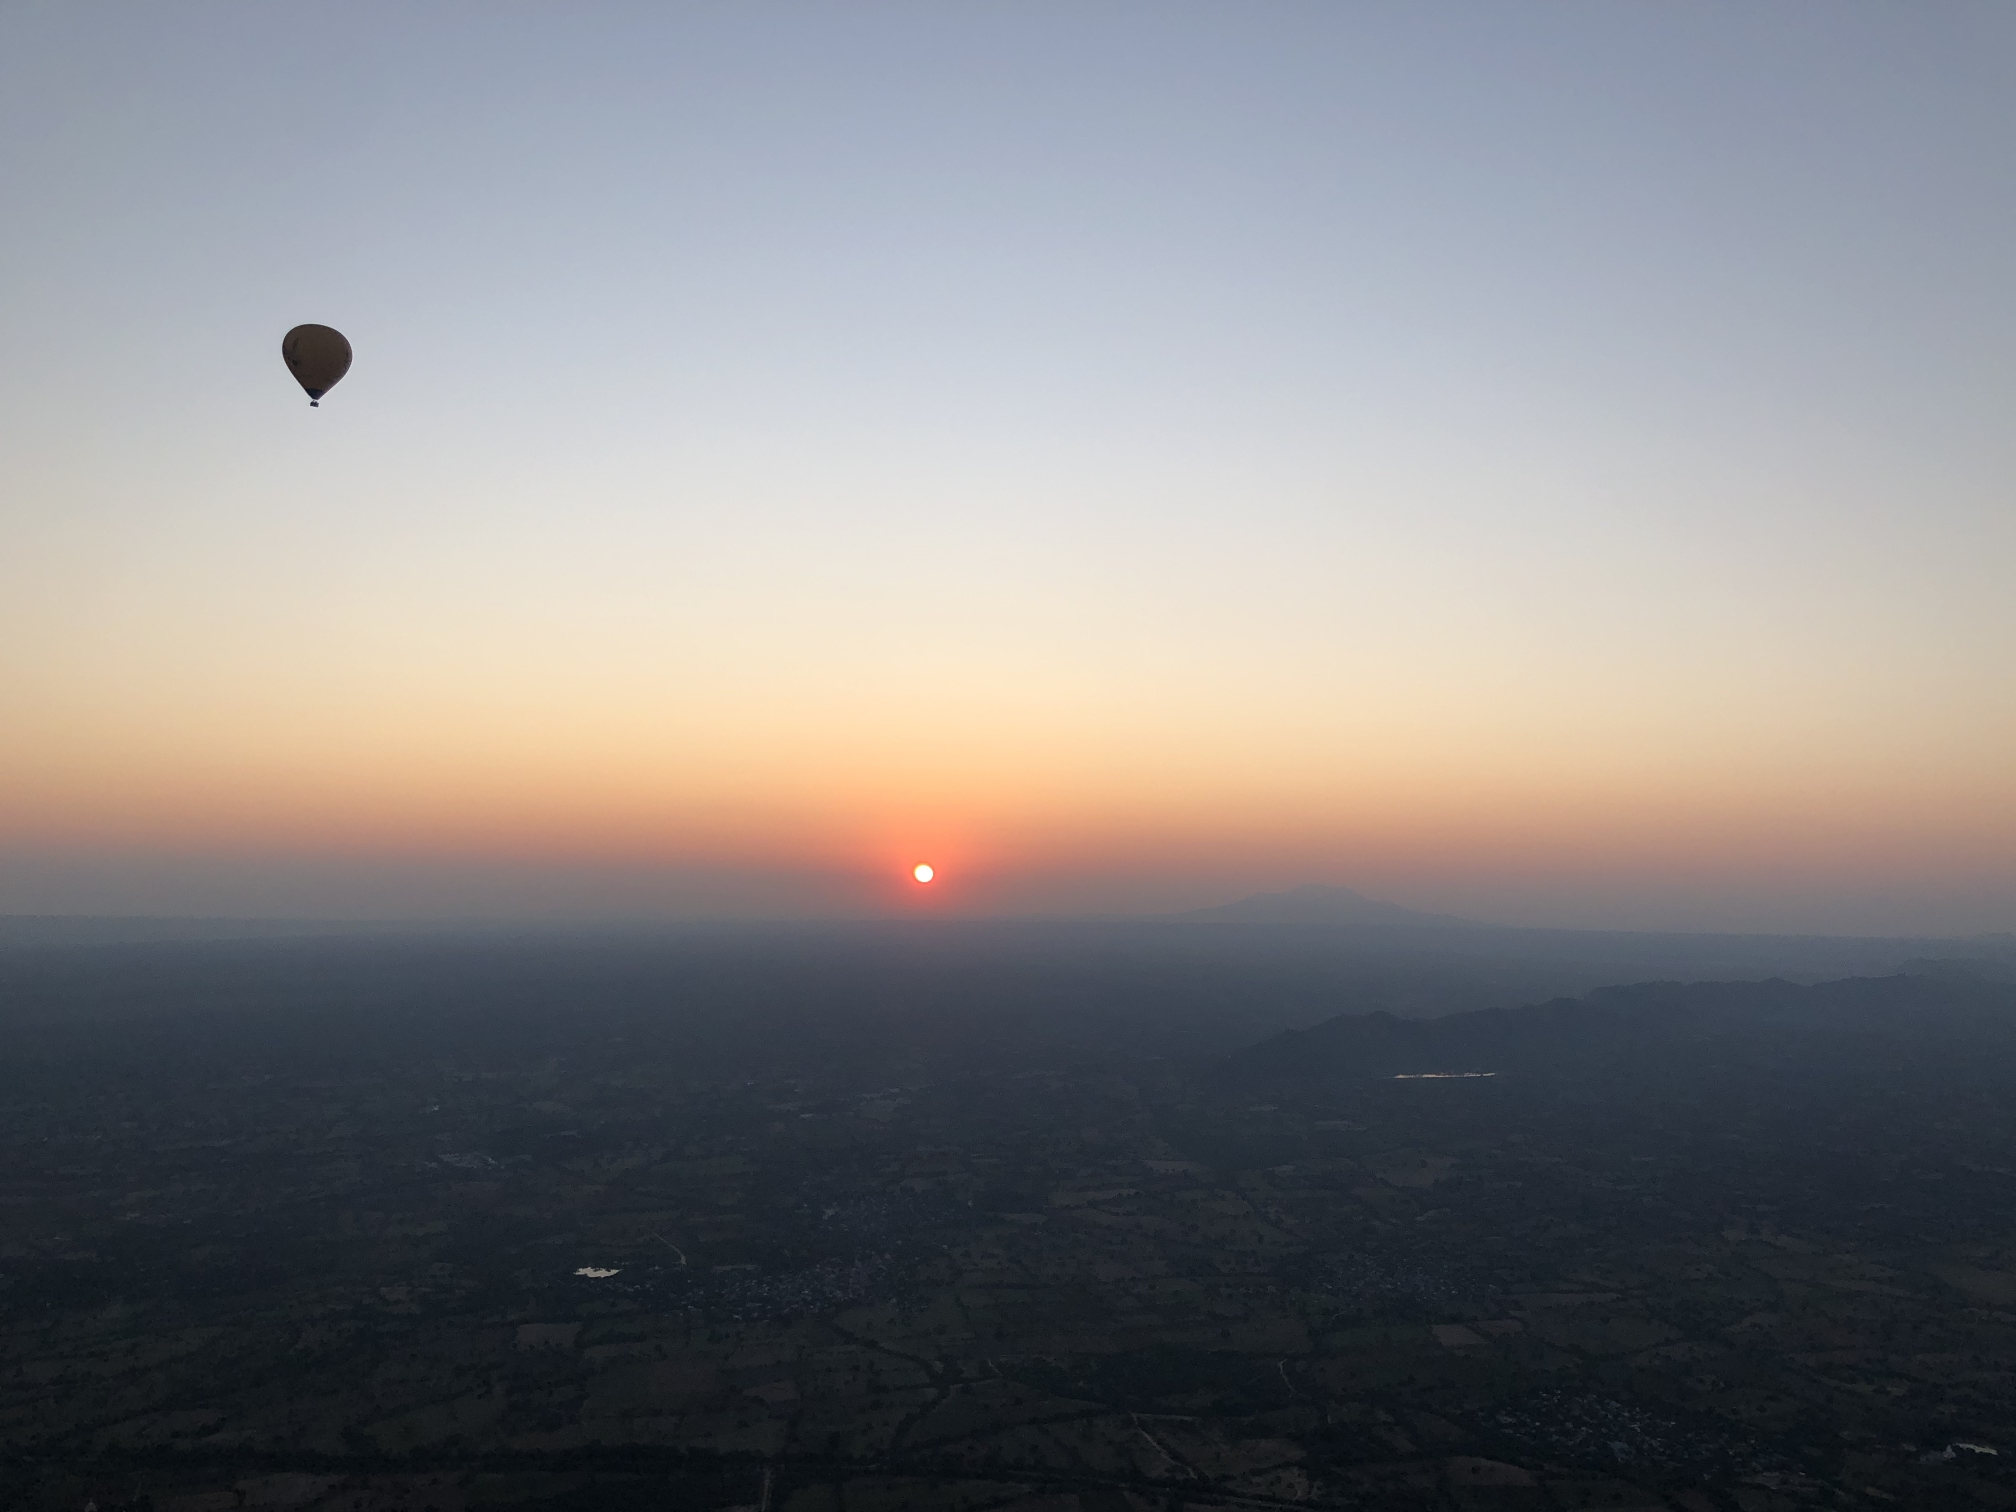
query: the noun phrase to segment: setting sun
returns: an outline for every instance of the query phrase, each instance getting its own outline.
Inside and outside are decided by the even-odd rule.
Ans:
[[[933,867],[927,864],[919,864],[913,868],[912,875],[917,883],[930,883],[935,875]]]

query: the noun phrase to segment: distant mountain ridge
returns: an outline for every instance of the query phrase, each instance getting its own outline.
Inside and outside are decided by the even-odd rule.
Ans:
[[[1320,884],[1306,884],[1281,892],[1256,894],[1230,903],[1191,911],[1174,916],[1184,921],[1411,928],[1474,929],[1489,927],[1472,920],[1450,915],[1420,911],[1365,896],[1347,887]]]
[[[1228,1057],[1224,1068],[1235,1078],[1262,1080],[1492,1071],[1551,1071],[1669,1055],[1684,1047],[1810,1043],[1844,1037],[1885,1040],[1900,1045],[1963,1044],[2004,1055],[2016,1050],[2016,985],[1979,979],[1894,976],[1849,978],[1806,986],[1787,981],[1650,983],[1599,989],[1582,998],[1564,998],[1519,1007],[1465,1012],[1432,1019],[1402,1019],[1383,1012],[1338,1016],[1305,1030],[1287,1031]]]

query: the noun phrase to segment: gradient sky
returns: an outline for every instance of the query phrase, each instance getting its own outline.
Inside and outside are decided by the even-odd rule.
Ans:
[[[1149,911],[1317,879],[1501,922],[1879,932],[2016,929],[2016,6],[1983,4],[1135,4],[15,4],[0,17],[0,911],[462,916],[847,913],[923,906],[907,866],[939,864],[930,907],[979,912]],[[298,321],[337,325],[356,346],[352,375],[312,411],[277,356]]]

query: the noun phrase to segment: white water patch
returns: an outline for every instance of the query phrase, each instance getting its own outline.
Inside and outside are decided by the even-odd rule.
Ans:
[[[616,1276],[620,1270],[611,1268],[580,1267],[573,1274],[579,1277],[594,1279],[604,1279]]]
[[[1479,1079],[1495,1077],[1498,1073],[1486,1071],[1465,1071],[1467,1072],[1417,1073],[1397,1073],[1392,1079],[1400,1080],[1423,1079]]]

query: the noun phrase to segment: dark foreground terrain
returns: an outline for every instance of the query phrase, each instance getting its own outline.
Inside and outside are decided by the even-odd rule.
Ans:
[[[0,958],[8,1052],[0,1066],[0,1507],[179,1511],[752,1508],[791,1512],[1261,1507],[1726,1509],[2016,1507],[2016,987],[1960,965],[1828,982],[1654,984],[1493,1011],[1476,970],[1269,968],[1166,955],[1030,961],[845,950],[831,941],[705,951],[379,941],[35,950]],[[1365,1013],[1372,999],[1415,992],[1474,1009],[1424,1021]]]

